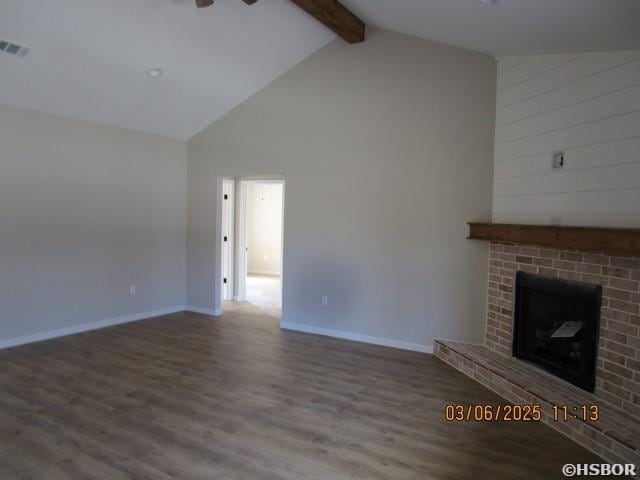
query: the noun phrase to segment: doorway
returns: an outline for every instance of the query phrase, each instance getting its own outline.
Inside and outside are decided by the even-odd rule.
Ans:
[[[260,309],[273,313],[279,312],[282,306],[283,236],[284,204],[284,180],[242,180],[240,184],[239,240],[238,257],[238,300],[243,300]]]

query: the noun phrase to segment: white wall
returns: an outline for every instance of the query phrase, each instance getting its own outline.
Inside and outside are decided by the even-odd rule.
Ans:
[[[186,158],[186,143],[156,136],[0,105],[0,345],[18,337],[71,328],[88,323],[185,305]],[[129,290],[131,283],[137,286],[137,295],[131,296]]]
[[[498,70],[494,202],[493,219],[498,222],[548,224],[553,217],[559,217],[562,224],[575,225],[639,227],[640,221],[640,51],[625,52],[545,55],[500,58]],[[551,154],[558,151],[566,151],[566,167],[561,171],[551,169]]]
[[[281,267],[281,253],[282,221],[283,211],[282,207],[283,197],[283,189],[281,184],[247,184],[247,214],[248,273],[279,275]]]
[[[284,322],[400,341],[430,347],[435,336],[482,342],[486,310],[487,244],[466,240],[466,221],[489,220],[491,209],[496,67],[494,59],[484,55],[396,33],[371,29],[365,42],[354,46],[338,40],[321,49],[189,141],[188,303],[202,308],[215,308],[213,280],[216,276],[216,186],[222,176],[283,175],[286,179],[284,254]],[[321,307],[321,295],[329,295],[329,306]]]

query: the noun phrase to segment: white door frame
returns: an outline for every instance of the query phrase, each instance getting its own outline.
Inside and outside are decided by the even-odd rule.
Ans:
[[[221,200],[222,204],[222,208],[221,249],[222,247],[220,286],[221,286],[221,301],[228,301],[233,300],[234,295],[234,266],[235,260],[234,243],[235,217],[234,212],[235,208],[235,180],[231,179],[223,179]]]
[[[283,286],[284,274],[284,239],[285,217],[285,197],[286,193],[285,184],[285,179],[280,177],[272,178],[262,178],[240,179],[239,207],[238,226],[237,230],[238,236],[237,248],[236,252],[238,261],[237,266],[238,279],[236,300],[241,301],[246,301],[246,281],[248,264],[247,257],[247,242],[248,238],[247,229],[247,187],[251,184],[281,184],[283,189],[282,202],[282,215],[281,248],[280,280],[281,282],[281,306],[284,306],[284,290]]]

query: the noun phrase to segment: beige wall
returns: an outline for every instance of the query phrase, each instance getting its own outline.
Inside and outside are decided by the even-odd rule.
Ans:
[[[640,55],[640,51],[504,57],[499,62],[495,158],[494,219],[499,222],[545,224],[558,221],[564,225],[634,227],[640,226]],[[553,152],[564,151],[566,164],[564,170],[551,170]]]
[[[247,271],[251,273],[279,275],[281,267],[281,252],[282,222],[283,210],[282,206],[283,198],[283,188],[281,184],[257,184],[247,184],[247,229],[248,259]]]
[[[404,346],[428,348],[436,336],[481,342],[485,323],[487,263],[487,245],[466,240],[466,221],[490,219],[491,211],[496,65],[488,56],[391,32],[371,29],[366,43],[352,46],[336,39],[189,141],[188,276],[188,304],[204,308],[215,308],[213,279],[218,278],[216,218],[218,214],[216,186],[222,176],[282,175],[286,178],[283,322],[311,329],[324,329],[398,341]],[[329,296],[329,305],[322,307],[321,295]]]
[[[0,106],[0,345],[9,343],[17,337],[75,328],[81,325],[184,305],[185,283],[186,177],[186,143],[157,136],[67,119],[59,116]],[[131,284],[137,287],[136,295],[130,296]]]

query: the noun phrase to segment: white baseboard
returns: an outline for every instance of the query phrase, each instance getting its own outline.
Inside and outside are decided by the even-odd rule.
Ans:
[[[0,350],[7,348],[75,334],[141,320],[179,312],[186,310],[184,306],[176,306],[163,309],[135,314],[112,318],[94,322],[86,323],[61,329],[52,330],[35,334],[8,339],[0,340]]]
[[[248,270],[248,274],[265,275],[271,276],[275,276],[279,277],[281,272],[277,271],[265,270],[257,269],[253,269],[249,271]]]
[[[209,309],[200,307],[192,306],[186,306],[185,305],[184,310],[191,312],[203,314],[203,315],[218,316],[222,315],[222,309]]]
[[[417,344],[379,337],[370,336],[348,332],[317,327],[294,323],[285,322],[281,322],[280,327],[283,329],[332,337],[343,339],[406,350],[414,351],[424,353],[433,354],[433,346]]]

